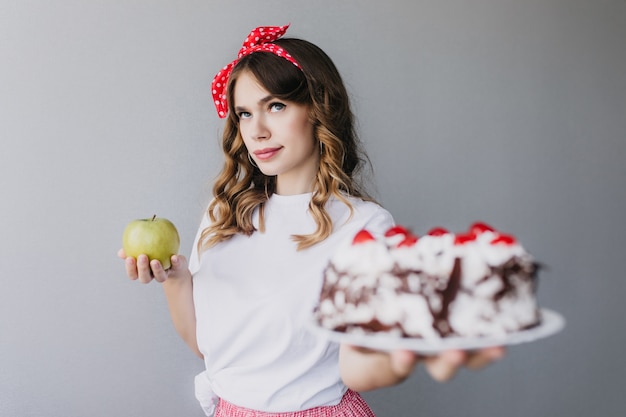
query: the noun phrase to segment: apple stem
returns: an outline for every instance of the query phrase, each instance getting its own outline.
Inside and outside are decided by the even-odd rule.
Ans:
[[[151,220],[152,221],[154,221],[156,218],[157,217],[156,214],[154,214]]]

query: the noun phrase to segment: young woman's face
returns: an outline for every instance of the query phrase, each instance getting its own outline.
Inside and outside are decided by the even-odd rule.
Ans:
[[[276,193],[286,195],[303,193],[312,191],[313,183],[319,165],[319,148],[314,138],[312,124],[309,120],[307,106],[288,101],[275,99],[249,72],[243,72],[237,77],[234,93],[234,106],[239,119],[239,129],[249,154],[261,171],[268,176],[276,176]]]

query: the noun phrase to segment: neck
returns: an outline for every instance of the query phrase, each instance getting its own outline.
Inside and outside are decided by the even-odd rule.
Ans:
[[[308,193],[313,191],[314,178],[310,179],[301,179],[298,181],[288,180],[279,176],[276,180],[276,189],[275,193],[279,195],[295,195]]]

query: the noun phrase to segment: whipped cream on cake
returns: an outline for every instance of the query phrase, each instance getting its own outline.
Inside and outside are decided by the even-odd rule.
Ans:
[[[473,223],[464,233],[453,233],[438,226],[420,238],[404,227],[394,226],[378,239],[366,229],[357,233],[352,242],[344,247],[332,257],[325,271],[320,299],[314,316],[322,327],[336,331],[355,333],[381,333],[413,338],[436,339],[458,336],[465,337],[500,336],[535,326],[541,321],[535,295],[537,282],[538,265],[513,235],[503,233],[484,223]]]

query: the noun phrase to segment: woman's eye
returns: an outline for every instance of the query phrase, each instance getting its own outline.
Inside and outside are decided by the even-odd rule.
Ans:
[[[239,113],[238,116],[241,119],[245,119],[251,117],[251,114],[248,112],[243,111]]]
[[[270,104],[270,111],[275,112],[277,112],[283,110],[286,106],[286,105],[282,103],[277,102],[275,103]]]

